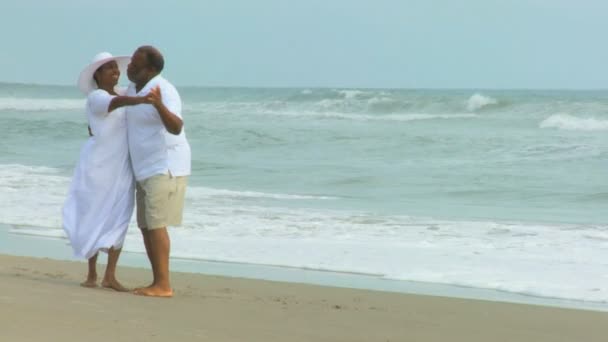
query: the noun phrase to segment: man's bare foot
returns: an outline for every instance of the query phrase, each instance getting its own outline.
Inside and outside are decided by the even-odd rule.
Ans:
[[[98,286],[96,282],[96,279],[87,279],[87,280],[81,283],[80,282],[80,286],[88,288],[95,288]]]
[[[172,289],[166,290],[167,289],[162,289],[156,286],[148,286],[150,287],[138,288],[136,289],[132,292],[136,295],[147,296],[156,297],[160,297],[169,298],[173,296],[173,291]]]
[[[133,291],[134,293],[146,288],[149,288],[154,287],[154,284],[151,284],[147,286],[142,286],[134,288]]]
[[[115,279],[113,280],[103,280],[102,282],[102,286],[105,288],[112,289],[119,292],[128,292],[129,290],[130,289],[126,288]]]

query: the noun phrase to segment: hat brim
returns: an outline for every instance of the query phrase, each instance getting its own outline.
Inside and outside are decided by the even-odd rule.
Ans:
[[[112,56],[114,57],[105,58],[90,64],[83,69],[80,74],[78,80],[77,84],[80,91],[87,95],[92,91],[98,88],[93,76],[96,70],[102,65],[111,61],[116,61],[118,65],[119,70],[121,74],[126,74],[127,67],[130,62],[131,58],[130,56]]]

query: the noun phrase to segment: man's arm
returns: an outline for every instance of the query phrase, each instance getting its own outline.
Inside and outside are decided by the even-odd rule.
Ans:
[[[158,87],[153,88],[147,96],[151,98],[152,103],[158,112],[163,123],[167,131],[172,134],[177,135],[181,133],[183,126],[183,122],[181,118],[173,113],[163,104],[161,96],[160,88]]]

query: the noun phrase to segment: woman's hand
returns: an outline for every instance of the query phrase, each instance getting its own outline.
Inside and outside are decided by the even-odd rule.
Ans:
[[[144,103],[149,104],[156,106],[162,103],[161,91],[159,86],[156,86],[150,90],[148,94],[147,94],[143,97],[144,101]]]

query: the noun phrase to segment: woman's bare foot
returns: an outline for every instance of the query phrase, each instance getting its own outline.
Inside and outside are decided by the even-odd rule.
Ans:
[[[172,289],[166,290],[167,289],[162,289],[156,286],[148,286],[150,287],[138,288],[136,289],[132,292],[136,295],[147,296],[156,297],[160,297],[169,298],[173,296],[173,291]]]
[[[115,279],[111,280],[105,280],[105,278],[102,282],[102,287],[112,289],[119,292],[127,292],[130,290],[121,284]]]
[[[95,275],[88,275],[86,280],[84,282],[80,283],[80,286],[90,288],[94,288],[98,286],[97,283],[97,276]]]

